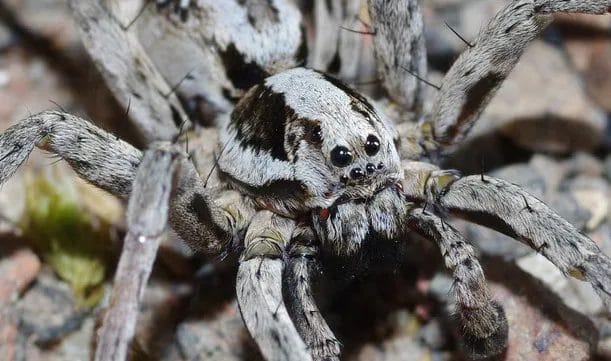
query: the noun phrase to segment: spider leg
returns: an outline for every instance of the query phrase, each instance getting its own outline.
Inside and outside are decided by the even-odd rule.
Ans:
[[[68,162],[81,177],[99,187],[121,197],[127,197],[131,191],[136,172],[142,156],[141,152],[129,144],[96,127],[91,123],[78,117],[66,113],[55,111],[47,111],[32,116],[7,129],[0,137],[0,184],[7,180],[27,158],[35,146],[56,154]]]
[[[501,353],[506,346],[508,329],[507,321],[502,307],[496,302],[492,300],[488,290],[482,268],[475,256],[472,246],[451,226],[438,217],[422,209],[417,208],[411,211],[408,217],[408,227],[412,230],[437,244],[443,256],[447,268],[453,271],[454,280],[452,290],[456,308],[456,312],[461,329],[461,346],[469,357],[479,359],[488,357]]]
[[[178,150],[166,151],[155,149],[147,151],[143,157],[141,152],[129,144],[105,132],[79,117],[56,111],[46,111],[30,117],[9,128],[0,135],[0,184],[7,180],[27,158],[35,146],[52,152],[68,162],[81,178],[117,196],[126,198],[132,194],[128,208],[128,232],[116,277],[117,283],[108,319],[109,325],[104,326],[100,346],[104,351],[98,352],[98,359],[105,359],[107,354],[114,360],[121,360],[125,352],[126,343],[133,333],[133,326],[125,327],[124,321],[135,322],[135,306],[153,262],[159,236],[169,216],[171,226],[192,248],[218,254],[227,249],[228,244],[239,237],[254,212],[235,191],[214,191],[205,187],[192,163],[185,157],[176,160],[178,169],[174,188],[171,194],[174,157]],[[171,195],[169,213],[165,206],[167,194]],[[122,316],[118,325],[117,314]],[[138,242],[144,239],[144,245]]]
[[[384,1],[385,0],[368,0],[368,7],[374,31],[374,42],[378,71],[383,80],[383,84],[389,96],[406,109],[421,114],[425,97],[425,84],[417,78],[425,78],[427,74],[427,63],[422,14],[417,0]]]
[[[104,317],[103,324],[99,332],[99,337],[95,357],[96,361],[126,360],[130,342],[134,336],[139,303],[151,272],[159,244],[167,225],[170,194],[172,187],[172,179],[176,169],[178,153],[156,147],[146,151],[138,168],[127,207],[127,232],[116,273],[110,305]]]
[[[442,151],[461,141],[467,134],[493,95],[518,61],[527,45],[538,36],[552,20],[549,14],[557,12],[572,12],[602,14],[609,11],[611,3],[607,0],[580,1],[576,0],[515,0],[509,2],[479,33],[472,47],[468,48],[456,61],[446,75],[434,100],[434,106],[430,118],[421,123],[422,140],[429,147],[428,151]]]
[[[369,32],[357,30],[362,25],[358,17],[361,10],[361,0],[343,0],[332,2],[314,2],[313,12],[315,27],[315,34],[310,51],[308,67],[319,69],[336,75],[341,79],[359,81],[359,64],[362,60],[361,55],[363,44],[363,38],[373,34]]]
[[[87,0],[72,0],[70,4],[76,23],[80,29],[85,47],[117,99],[125,109],[129,109],[130,119],[145,144],[154,140],[173,140],[179,132],[177,125],[183,123],[188,118],[171,86],[164,80],[143,48],[134,31],[125,30],[120,20],[125,16],[121,12],[120,2],[112,4],[101,1]],[[126,24],[133,20],[129,19]]]
[[[244,244],[245,249],[242,254],[238,271],[236,288],[238,302],[243,319],[251,335],[258,345],[265,359],[270,360],[308,360],[312,359],[305,345],[291,319],[284,303],[282,291],[282,275],[284,264],[283,257],[285,249],[291,238],[295,225],[294,221],[277,215],[269,211],[261,211],[256,213],[246,233]]]
[[[607,309],[611,311],[611,259],[601,251],[594,242],[557,214],[541,201],[514,184],[487,175],[483,182],[478,175],[458,179],[449,185],[442,196],[438,197],[436,204],[450,213],[501,232],[526,244],[550,260],[565,274],[589,282],[604,302]]]
[[[81,178],[119,197],[127,198],[131,192],[137,169],[141,161],[142,153],[131,145],[100,129],[79,117],[56,111],[46,111],[30,117],[7,129],[0,137],[0,184],[10,177],[26,159],[35,146],[56,154],[68,162]],[[171,226],[192,248],[218,254],[245,229],[254,211],[233,191],[207,189],[193,165],[187,158],[181,160],[177,185],[172,197],[169,219]]]
[[[329,361],[339,360],[341,345],[324,319],[317,306],[311,288],[312,274],[317,267],[318,246],[315,240],[316,238],[311,228],[298,227],[293,237],[289,252],[289,259],[284,274],[284,293],[289,312],[299,333],[303,339],[314,360]]]
[[[589,282],[607,307],[611,311],[611,259],[601,251],[594,242],[557,214],[541,201],[519,187],[506,181],[494,177],[475,175],[461,178],[457,172],[441,170],[432,170],[422,163],[412,162],[406,166],[406,174],[410,175],[403,184],[403,188],[409,200],[431,204],[439,211],[451,214],[496,230],[524,243],[550,260],[565,274]]]

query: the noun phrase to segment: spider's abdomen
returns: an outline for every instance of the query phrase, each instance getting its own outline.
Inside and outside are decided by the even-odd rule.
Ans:
[[[288,216],[295,216],[317,208],[327,208],[338,202],[344,202],[354,199],[367,199],[399,177],[399,159],[392,138],[392,131],[377,110],[367,99],[337,80],[309,69],[295,68],[267,78],[265,82],[252,88],[237,105],[226,125],[221,132],[219,168],[229,182],[255,199],[259,205]]]

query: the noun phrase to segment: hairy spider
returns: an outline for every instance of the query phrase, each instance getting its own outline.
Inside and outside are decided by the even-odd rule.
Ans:
[[[320,252],[351,258],[366,243],[403,241],[413,232],[436,243],[454,277],[453,294],[461,327],[463,348],[473,359],[496,355],[504,349],[508,330],[503,309],[490,297],[481,267],[470,244],[444,219],[451,214],[492,228],[523,242],[545,256],[566,274],[590,282],[608,309],[611,305],[611,260],[589,239],[536,198],[511,183],[488,176],[462,176],[456,171],[439,169],[438,160],[462,140],[527,46],[550,22],[550,14],[557,12],[607,13],[611,8],[611,0],[512,0],[482,29],[473,44],[456,60],[434,97],[432,111],[424,112],[427,93],[418,78],[427,74],[420,8],[416,0],[367,1],[378,71],[389,98],[375,103],[330,75],[302,67],[340,56],[342,65],[336,73],[357,74],[349,51],[354,44],[338,38],[336,29],[319,29],[311,43],[310,63],[304,63],[308,49],[302,15],[292,0],[224,0],[175,1],[180,17],[150,9],[146,4],[74,0],[70,3],[82,32],[85,45],[147,146],[144,152],[75,116],[51,110],[29,117],[0,135],[0,184],[10,177],[36,146],[61,156],[84,179],[118,196],[129,198],[127,213],[128,230],[118,267],[111,301],[99,337],[95,360],[123,360],[134,333],[138,302],[149,276],[160,238],[167,224],[195,250],[216,254],[243,248],[237,278],[237,298],[245,324],[267,360],[334,360],[340,357],[340,345],[318,311],[311,290],[310,275]],[[218,125],[217,153],[195,150],[193,160],[176,141],[180,125],[200,128],[178,100],[178,95],[201,118]],[[361,1],[315,2],[315,21],[334,18],[339,24],[356,18]],[[217,186],[208,186],[199,173],[208,174],[203,162],[213,167]],[[388,100],[403,108],[401,115],[388,112]],[[208,129],[209,138],[199,141],[215,141],[216,131]],[[406,126],[394,128],[402,120]]]

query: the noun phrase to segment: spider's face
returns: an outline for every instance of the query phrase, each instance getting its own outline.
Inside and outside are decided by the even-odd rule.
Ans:
[[[312,70],[297,68],[267,78],[265,83],[252,88],[236,107],[220,141],[226,149],[219,161],[220,170],[229,176],[229,181],[254,197],[267,207],[285,214],[307,211],[317,207],[326,208],[341,202],[372,197],[375,193],[393,183],[400,177],[399,166],[400,162],[392,137],[392,131],[368,100],[338,81]]]

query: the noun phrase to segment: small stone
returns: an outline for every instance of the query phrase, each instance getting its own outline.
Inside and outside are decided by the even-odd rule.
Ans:
[[[578,203],[574,194],[564,191],[565,192],[553,193],[545,199],[546,204],[559,215],[578,229],[585,229],[587,225],[590,221],[592,216],[588,207],[584,207],[582,203]]]
[[[77,332],[74,332],[66,336],[59,344],[54,347],[42,350],[41,359],[48,361],[81,360],[91,360],[93,355],[93,350],[91,346],[95,336],[95,322],[94,318],[86,318]]]
[[[39,272],[41,267],[41,263],[38,257],[29,249],[25,248],[21,248],[13,252],[7,256],[0,257],[0,308],[14,301],[30,284],[36,277]]]
[[[38,278],[36,283],[17,304],[17,311],[20,316],[20,327],[23,334],[29,337],[33,337],[36,344],[41,345],[57,342],[70,333],[80,328],[85,313],[76,309],[72,295],[72,291],[68,285],[58,280],[53,276],[41,274]]]
[[[355,357],[350,358],[351,360],[358,361],[430,361],[432,357],[431,351],[416,341],[412,336],[402,335],[397,337],[393,337],[385,340],[380,344],[367,344],[363,346]]]
[[[559,162],[553,158],[542,154],[534,154],[528,164],[539,174],[544,174],[543,180],[545,181],[547,194],[556,192],[565,178],[568,171],[568,166],[563,162]]]
[[[519,267],[536,278],[540,280],[553,292],[558,295],[565,304],[576,311],[589,315],[593,315],[602,310],[602,302],[588,283],[572,278],[565,277],[559,269],[543,256],[538,254],[532,254],[519,259],[516,263]]]
[[[213,319],[195,319],[186,321],[178,325],[176,332],[176,341],[183,358],[194,361],[203,360],[219,360],[234,361],[243,360],[247,355],[251,355],[252,350],[247,346],[250,342],[249,337],[239,313],[236,302],[232,302],[221,312],[217,313]]]
[[[581,176],[570,181],[568,186],[578,205],[589,212],[589,217],[585,226],[587,230],[594,230],[603,222],[604,222],[611,211],[611,188],[605,180],[598,178]]]
[[[580,36],[582,37],[566,38],[565,46],[570,57],[577,70],[582,73],[586,89],[594,101],[607,111],[611,111],[611,100],[608,95],[611,90],[611,46],[605,36],[596,37],[594,36]],[[596,20],[601,20],[605,22],[604,26],[608,27],[604,31],[608,33],[611,28],[609,17],[594,16],[589,18],[590,24],[596,26]],[[592,28],[590,34],[595,35],[596,29]]]
[[[490,175],[510,182],[518,185],[533,195],[542,198],[546,192],[546,184],[543,176],[529,165],[527,164],[516,164],[514,165],[510,165],[494,171]]]
[[[498,269],[493,271],[487,268],[487,274],[496,273],[493,277],[496,281],[488,283],[493,296],[504,308],[507,318],[509,330],[508,337],[508,346],[502,359],[506,360],[519,361],[529,361],[533,360],[544,361],[583,361],[591,359],[590,346],[588,342],[575,334],[575,329],[579,325],[570,325],[554,312],[549,313],[545,310],[558,309],[552,300],[541,297],[539,289],[540,285],[531,281],[523,280],[521,276]],[[587,322],[585,317],[579,321]],[[497,283],[500,277],[503,283]]]
[[[440,350],[446,347],[448,341],[446,333],[439,320],[433,319],[426,324],[420,328],[418,335],[419,340],[425,345],[431,349]]]
[[[589,153],[582,152],[578,152],[574,154],[568,162],[568,171],[570,176],[578,176],[599,177],[602,175],[604,170],[602,162],[598,158],[593,155]]]

